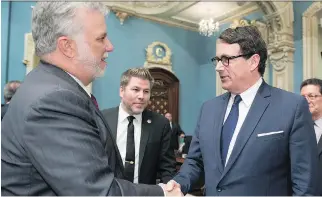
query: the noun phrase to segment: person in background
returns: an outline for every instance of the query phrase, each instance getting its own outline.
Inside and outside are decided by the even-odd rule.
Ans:
[[[10,81],[5,85],[4,90],[4,95],[5,105],[4,103],[1,107],[1,120],[2,120],[7,111],[10,102],[15,93],[19,87],[21,83],[21,82],[17,80],[12,80],[14,81]]]
[[[108,126],[97,106],[95,105],[93,96],[84,88],[96,78],[104,75],[108,53],[113,51],[113,46],[107,36],[107,28],[105,18],[106,6],[99,2],[68,2],[50,1],[44,2],[38,1],[32,11],[32,34],[35,45],[36,55],[41,59],[40,64],[27,75],[23,83],[11,101],[6,115],[1,124],[1,194],[5,196],[19,195],[24,196],[120,196],[182,196],[179,188],[172,193],[166,192],[163,185],[155,185],[135,184],[123,179],[123,164],[116,143]]]
[[[319,163],[320,179],[320,191],[318,195],[322,196],[322,139],[321,134],[322,136],[322,80],[317,78],[312,78],[306,80],[302,82],[300,90],[301,91],[301,95],[305,97],[307,99],[314,124],[315,133],[318,146]]]
[[[216,43],[216,56],[212,59],[220,78],[223,87],[227,92],[206,102],[202,105],[194,136],[190,146],[189,152],[178,174],[167,185],[168,190],[180,188],[185,195],[203,172],[205,176],[205,188],[207,196],[297,196],[308,195],[313,196],[318,194],[318,165],[316,141],[313,124],[307,101],[302,96],[273,87],[267,84],[263,79],[267,57],[267,47],[258,30],[255,26],[243,26],[235,28],[228,28],[220,34]]]
[[[172,149],[177,150],[179,149],[178,137],[183,140],[184,140],[185,135],[184,131],[183,131],[178,123],[176,123],[172,122],[172,114],[170,113],[166,113],[165,116],[169,121],[170,122],[170,126],[172,131],[171,138],[171,145]]]
[[[124,72],[121,77],[120,88],[120,92],[121,102],[119,106],[101,111],[104,117],[107,121],[116,140],[118,148],[120,152],[124,167],[125,174],[125,178],[130,181],[135,183],[156,184],[157,174],[162,182],[166,183],[173,178],[176,172],[176,162],[174,152],[171,148],[170,144],[171,132],[170,126],[168,120],[158,113],[146,110],[149,101],[154,80],[147,68],[131,68]]]

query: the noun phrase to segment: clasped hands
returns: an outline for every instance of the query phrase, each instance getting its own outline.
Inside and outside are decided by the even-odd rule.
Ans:
[[[184,196],[182,192],[181,193],[181,189],[180,184],[179,184],[173,180],[171,180],[166,184],[159,184],[162,188],[164,192],[166,197],[169,196]]]

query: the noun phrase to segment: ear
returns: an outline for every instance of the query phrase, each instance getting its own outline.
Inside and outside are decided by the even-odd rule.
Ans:
[[[256,71],[258,67],[260,62],[260,56],[258,54],[254,54],[250,59],[250,70],[253,71],[256,69]]]
[[[123,98],[124,92],[124,88],[125,87],[121,86],[119,92],[120,97]]]
[[[66,57],[71,58],[75,57],[76,55],[77,47],[75,41],[72,40],[65,36],[62,36],[58,38],[57,42],[57,46],[61,53],[65,55]]]

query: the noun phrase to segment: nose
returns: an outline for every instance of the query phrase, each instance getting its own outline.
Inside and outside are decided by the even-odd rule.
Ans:
[[[112,52],[114,48],[113,44],[111,42],[109,39],[105,39],[107,40],[106,51],[107,52]]]
[[[216,71],[220,71],[224,70],[224,66],[223,66],[221,61],[219,61],[218,63],[217,61],[216,67]]]
[[[138,98],[141,99],[145,98],[144,97],[144,92],[142,91],[141,90],[138,94]]]

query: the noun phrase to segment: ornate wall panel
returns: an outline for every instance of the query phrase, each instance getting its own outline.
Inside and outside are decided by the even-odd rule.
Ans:
[[[318,25],[319,21],[316,15],[318,12],[322,10],[322,3],[321,1],[319,2],[313,2],[311,6],[304,12],[302,17],[303,27],[303,80],[314,77],[318,77],[316,76],[317,70],[317,66],[322,66],[322,65],[318,65],[319,63],[318,58],[321,58],[318,45],[318,36],[319,38],[318,31]]]

